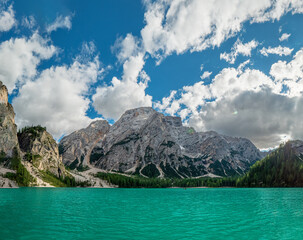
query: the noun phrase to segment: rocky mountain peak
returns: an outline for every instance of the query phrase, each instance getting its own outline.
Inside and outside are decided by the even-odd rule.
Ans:
[[[19,149],[17,135],[17,127],[15,123],[15,114],[12,106],[8,101],[8,92],[6,86],[2,84],[1,80],[0,83],[0,151],[3,151],[7,156],[11,157],[12,155],[13,149],[15,148]]]
[[[149,107],[140,107],[142,108],[130,109],[132,110],[127,110],[113,126],[113,128],[119,128],[120,126],[124,126],[125,124],[132,128],[139,128],[149,119],[156,114],[158,114],[153,108]]]
[[[294,151],[296,155],[300,156],[303,155],[303,141],[299,140],[291,140],[293,141],[289,141],[288,143]]]
[[[78,131],[66,137],[60,142],[60,146],[65,150],[63,156],[63,161],[68,165],[76,162],[77,164],[82,162],[107,171],[117,171],[132,174],[137,174],[148,177],[176,177],[180,178],[206,176],[229,176],[237,174],[241,174],[247,170],[250,165],[261,158],[260,152],[248,139],[230,137],[219,134],[213,131],[207,132],[197,132],[192,128],[183,126],[180,117],[166,116],[149,107],[143,107],[126,111],[112,126],[108,127],[102,136],[98,138],[93,134],[90,127]]]
[[[8,91],[5,85],[3,85],[3,84],[0,80],[0,104],[6,104],[7,106],[8,102]]]
[[[98,142],[103,140],[110,128],[110,126],[106,120],[96,120],[91,123],[87,128],[78,130],[63,138],[60,142],[59,148],[62,155],[64,164],[69,166],[71,169],[78,168],[81,166],[85,166],[89,165],[89,159],[92,148],[94,148]]]
[[[18,134],[18,138],[21,150],[24,154],[24,159],[29,162],[35,167],[40,170],[46,171],[50,172],[58,177],[65,177],[65,168],[59,155],[58,145],[51,135],[46,130],[46,129],[40,126],[36,126],[34,127],[27,127],[22,129]]]

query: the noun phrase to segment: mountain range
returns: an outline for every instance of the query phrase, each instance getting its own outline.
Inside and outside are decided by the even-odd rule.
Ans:
[[[245,138],[225,136],[213,131],[203,132],[196,132],[193,128],[183,125],[180,117],[166,116],[150,107],[144,107],[128,110],[112,126],[105,120],[98,120],[93,122],[86,128],[78,130],[62,138],[58,145],[46,128],[39,126],[26,127],[18,131],[14,120],[15,114],[12,106],[8,101],[8,95],[6,87],[0,82],[0,187],[29,186],[80,186],[111,187],[112,185],[104,179],[97,178],[97,173],[112,174],[118,174],[129,177],[135,176],[147,179],[185,179],[208,178],[223,178],[235,176],[247,176],[247,172],[252,165],[256,165],[266,154],[257,149],[251,141]],[[303,145],[301,141],[297,141],[291,147],[303,155]]]
[[[92,165],[103,170],[131,174],[136,174],[146,177],[169,177],[183,178],[207,176],[225,176],[240,175],[244,173],[253,163],[262,158],[262,154],[249,139],[224,136],[213,131],[207,132],[197,132],[192,128],[183,126],[180,117],[166,116],[149,107],[144,107],[126,111],[111,127],[105,120],[100,120],[92,123],[86,128],[75,132],[63,138],[60,142],[59,148],[62,155],[63,163],[73,169]]]

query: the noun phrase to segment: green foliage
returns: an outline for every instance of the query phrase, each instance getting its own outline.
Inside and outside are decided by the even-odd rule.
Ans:
[[[6,162],[7,158],[5,152],[2,150],[1,149],[0,156],[0,164]]]
[[[149,164],[143,168],[141,172],[142,172],[142,174],[148,177],[158,177],[160,174],[159,170],[157,168],[154,164],[150,163],[152,164]]]
[[[204,178],[191,178],[179,179],[175,179],[173,185],[179,187],[235,187],[236,183],[236,177],[220,178],[212,178],[206,177]]]
[[[19,186],[31,186],[34,181],[34,179],[27,170],[21,162],[21,158],[20,157],[17,149],[15,148],[13,153],[13,157],[11,159],[11,163],[12,169],[16,170],[15,178],[11,179],[14,180],[18,183]],[[12,177],[12,176],[13,175],[9,176]]]
[[[77,157],[68,167],[70,170],[74,170],[77,166],[79,163],[79,161]]]
[[[40,171],[40,176],[43,181],[48,183],[53,186],[58,187],[67,187],[67,185],[59,178],[53,174],[48,171],[44,172],[46,171]]]
[[[38,154],[33,154],[29,152],[27,152],[24,156],[24,160],[29,162],[33,164],[33,166],[38,167],[39,165],[39,160],[43,158]]]
[[[28,127],[28,126],[23,128],[18,131],[18,136],[19,136],[25,133],[30,134],[31,134],[31,138],[34,139],[40,136],[42,132],[46,131],[46,127],[43,127],[39,125],[35,126]]]
[[[8,172],[6,172],[4,176],[4,178],[7,178],[11,180],[16,180],[16,175],[17,177],[16,173]]]
[[[123,176],[125,175],[106,173],[100,172],[96,174],[96,177],[98,177],[114,185],[118,185],[121,188],[162,188],[171,187],[171,180],[169,179],[150,178],[146,178],[137,176]]]
[[[263,159],[255,163],[250,169],[244,176],[238,178],[236,184],[237,187],[303,187],[303,162],[294,152],[291,146],[291,143],[287,142],[284,146],[282,145],[276,150]]]
[[[74,177],[70,176],[60,177],[60,178],[48,171],[40,171],[40,175],[43,181],[44,181],[56,187],[76,187],[80,186],[81,187],[85,187],[90,186],[90,183],[88,181],[84,182],[77,182]]]
[[[64,146],[61,144],[59,144],[58,148],[60,156],[61,155],[65,152]]]
[[[77,167],[77,171],[82,172],[89,170],[90,168],[87,166],[86,166],[81,165]]]
[[[90,162],[92,163],[98,161],[103,155],[103,153],[92,153],[90,156]]]
[[[145,178],[137,175],[135,176],[127,176],[118,174],[98,172],[96,176],[114,185],[118,185],[121,188],[157,188],[180,187],[185,187],[183,188],[190,187],[234,187],[236,183],[236,178],[197,178],[177,179],[175,178],[171,179],[149,178]]]

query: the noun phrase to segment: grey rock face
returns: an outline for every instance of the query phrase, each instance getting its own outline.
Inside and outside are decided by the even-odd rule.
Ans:
[[[91,123],[87,128],[76,131],[65,137],[60,141],[59,148],[63,158],[63,163],[73,169],[81,166],[85,166],[89,165],[89,161],[87,160],[90,157],[91,151],[98,142],[103,140],[104,137],[109,130],[110,126],[107,121],[103,120],[99,120]]]
[[[31,128],[26,128],[21,131],[21,133],[18,133],[18,137],[20,148],[23,153],[25,161],[28,161],[36,168],[43,171],[48,171],[52,173],[58,177],[65,177],[67,174],[61,158],[59,155],[58,145],[51,135],[44,128],[40,127],[29,127]]]
[[[126,111],[118,121],[114,125],[110,127],[105,137],[96,142],[90,154],[89,159],[91,164],[99,168],[106,170],[134,174],[138,174],[149,177],[176,177],[180,178],[217,175],[222,176],[229,176],[242,173],[247,170],[250,165],[261,158],[260,152],[248,139],[223,136],[215,132],[210,132],[198,133],[192,128],[183,126],[180,117],[165,116],[150,108],[139,108]]]
[[[12,155],[14,147],[18,148],[17,129],[17,127],[14,120],[15,114],[12,106],[8,101],[8,94],[6,86],[3,85],[1,81],[0,82],[0,151],[2,151],[9,157],[13,156]]]
[[[303,141],[299,140],[292,140],[294,141],[289,141],[289,142],[291,145],[291,147],[297,156],[299,156],[303,161]]]

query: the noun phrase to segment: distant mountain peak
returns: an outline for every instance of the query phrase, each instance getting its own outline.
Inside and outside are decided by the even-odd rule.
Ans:
[[[192,128],[183,126],[182,122],[180,117],[170,116],[166,116],[150,107],[143,107],[128,110],[111,126],[105,127],[99,135],[88,129],[82,129],[68,136],[64,137],[60,143],[61,148],[64,149],[63,154],[63,162],[68,165],[79,166],[82,161],[84,165],[87,163],[104,170],[113,171],[118,171],[133,174],[137,174],[148,177],[176,177],[180,178],[206,176],[212,175],[227,176],[239,174],[243,174],[249,167],[253,163],[261,158],[261,152],[247,139],[230,137],[219,134],[213,131],[207,132],[197,132]]]

